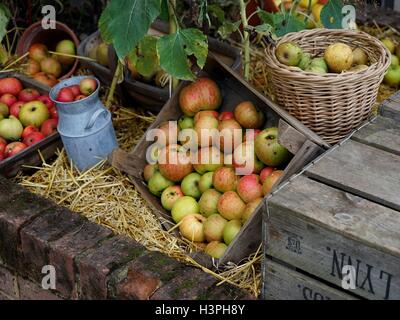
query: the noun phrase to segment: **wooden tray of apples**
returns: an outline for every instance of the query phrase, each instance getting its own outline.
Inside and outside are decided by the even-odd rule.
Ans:
[[[323,151],[319,144],[323,142],[313,133],[294,118],[258,93],[215,56],[210,54],[200,79],[193,83],[187,82],[181,83],[172,97],[166,104],[149,130],[160,129],[169,136],[175,134],[168,121],[178,121],[178,129],[187,128],[197,131],[203,129],[241,129],[245,142],[235,147],[235,151],[223,154],[224,162],[207,165],[158,163],[149,165],[147,154],[156,159],[162,155],[170,155],[174,147],[170,144],[163,148],[154,147],[154,141],[148,141],[145,135],[130,154],[131,158],[131,165],[140,168],[136,174],[131,174],[132,181],[157,214],[164,227],[168,230],[172,228],[187,241],[195,243],[199,250],[194,256],[197,261],[208,266],[230,262],[237,263],[257,250],[262,240],[262,212],[264,208],[266,196],[283,182],[296,173]],[[245,161],[254,161],[254,171],[247,175],[237,176],[236,150],[246,150],[253,140],[255,148],[251,151],[253,158]],[[221,150],[212,145],[201,146],[194,151],[199,155]],[[127,163],[123,164],[115,156],[112,162],[116,167],[127,168]],[[256,129],[249,136],[244,129]]]
[[[48,95],[48,88],[23,75],[14,73],[8,73],[0,76],[0,174],[11,178],[21,171],[31,170],[28,166],[37,166],[42,164],[42,159],[47,160],[53,156],[57,150],[62,148],[62,143],[59,135],[57,131],[58,117],[55,105],[50,99]]]

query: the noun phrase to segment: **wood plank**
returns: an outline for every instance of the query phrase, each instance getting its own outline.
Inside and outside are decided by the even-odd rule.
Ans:
[[[314,179],[368,199],[389,207],[399,211],[400,209],[400,193],[399,189],[400,173],[400,157],[396,155],[378,149],[355,141],[349,140],[341,146],[330,152],[314,165],[308,168],[306,175]]]
[[[400,122],[400,91],[397,92],[397,93],[386,100],[384,101],[379,110],[380,115],[384,117],[390,118],[398,122]]]
[[[353,135],[352,139],[361,143],[363,143],[376,148],[399,155],[400,155],[400,123],[392,119],[388,118],[381,117],[377,117],[371,121],[371,123],[367,125]]]
[[[292,265],[306,272],[340,287],[342,283],[342,271],[344,265],[351,265],[355,267],[357,272],[357,279],[355,295],[371,299],[400,299],[400,213],[380,205],[301,176],[294,180],[268,199],[268,206],[265,213],[266,229],[264,233],[265,252],[269,255]]]
[[[297,271],[282,264],[274,261],[269,258],[265,258],[263,268],[265,271],[263,275],[263,284],[262,295],[264,300],[357,300],[359,299],[343,291],[337,289]]]

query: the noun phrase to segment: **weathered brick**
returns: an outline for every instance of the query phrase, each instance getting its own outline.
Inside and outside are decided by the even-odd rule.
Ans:
[[[76,268],[74,262],[75,258],[84,251],[94,247],[98,243],[102,240],[112,235],[112,231],[99,225],[87,221],[77,230],[66,235],[54,242],[50,244],[49,253],[49,263],[55,267],[56,271],[57,287],[57,291],[67,298],[77,298],[76,281],[77,283]]]
[[[21,239],[21,247],[23,258],[23,262],[24,274],[38,280],[43,276],[41,272],[43,266],[49,264],[48,254],[49,248],[49,243],[58,239],[67,234],[76,230],[83,225],[84,221],[83,217],[64,208],[60,207],[47,209],[37,218],[33,222],[21,229],[20,233]]]
[[[210,288],[215,285],[217,281],[214,277],[198,269],[191,267],[187,267],[180,271],[179,275],[163,286],[159,289],[152,295],[151,300],[193,300],[202,299],[207,293]]]
[[[18,282],[20,297],[20,299],[25,300],[60,300],[62,299],[55,294],[55,293],[50,290],[43,289],[40,285],[26,278],[18,277]]]
[[[20,242],[19,232],[22,227],[30,222],[39,215],[40,215],[42,211],[55,205],[54,203],[30,193],[26,192],[16,186],[15,188],[11,183],[10,188],[11,192],[8,197],[2,195],[0,198],[0,256],[2,261],[7,264],[19,269],[20,265],[18,257]]]
[[[2,293],[7,295],[8,296],[15,297],[17,296],[16,287],[16,278],[13,272],[2,266],[0,266],[0,289]]]
[[[128,238],[120,236],[116,236],[103,242],[98,247],[88,250],[84,257],[80,258],[78,264],[80,279],[80,299],[107,299],[108,291],[107,285],[109,276],[111,272],[121,267],[141,255],[145,250],[145,248],[132,240]]]
[[[180,270],[184,268],[184,264],[178,262],[178,261],[171,258],[158,252],[150,252],[133,261],[123,268],[115,271],[112,276],[112,280],[110,281],[111,295],[112,298],[129,300],[134,299],[145,300],[149,299],[154,292],[164,284],[170,281],[180,273]]]

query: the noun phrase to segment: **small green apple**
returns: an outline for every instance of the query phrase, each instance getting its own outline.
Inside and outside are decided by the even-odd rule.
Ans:
[[[302,55],[299,63],[298,66],[300,68],[303,70],[305,70],[310,64],[312,59],[311,58],[311,54],[309,53],[303,53],[303,55]]]
[[[207,189],[202,195],[199,201],[199,208],[200,212],[203,216],[208,217],[214,214],[218,214],[218,208],[217,210],[218,202],[219,200],[222,195],[221,193],[214,189]]]
[[[393,66],[395,67],[390,67],[384,77],[384,83],[392,87],[396,87],[400,85],[400,66]]]
[[[183,196],[178,199],[173,205],[171,212],[172,217],[175,222],[178,223],[186,216],[190,214],[195,214],[199,213],[200,209],[199,210],[199,205],[196,200],[192,197],[188,196]]]
[[[206,246],[205,251],[207,254],[216,259],[218,259],[222,257],[228,248],[226,244],[216,241],[212,241],[214,242],[211,242]]]
[[[180,198],[184,196],[180,186],[170,186],[163,191],[161,197],[161,203],[164,209],[171,211],[174,203]]]
[[[285,43],[279,44],[276,50],[276,56],[279,61],[280,62],[288,66],[297,66],[299,63],[303,54],[302,49],[296,44],[292,42],[287,42]]]
[[[188,175],[182,180],[181,187],[184,194],[184,195],[194,197],[192,198],[199,199],[201,196],[201,192],[199,188],[199,184],[201,177],[201,175],[197,173],[192,173]]]
[[[395,45],[393,41],[390,38],[386,38],[382,40],[381,41],[386,48],[391,52],[389,53],[394,53],[395,49]]]
[[[207,190],[212,188],[213,186],[213,172],[208,172],[203,175],[202,175],[200,180],[199,183],[199,189],[201,193],[203,193]]]
[[[233,241],[240,231],[242,226],[241,221],[239,220],[230,220],[225,226],[223,232],[223,237],[225,244],[230,245],[232,241]]]
[[[157,197],[161,197],[162,192],[167,188],[175,184],[171,181],[162,176],[160,172],[156,171],[154,174],[150,179],[148,183],[148,187],[151,193]]]
[[[399,59],[396,55],[392,54],[391,57],[391,65],[389,66],[393,67],[398,66],[400,64],[400,60]]]
[[[178,120],[178,125],[180,130],[189,129],[194,128],[194,119],[191,117],[189,117],[185,115]]]

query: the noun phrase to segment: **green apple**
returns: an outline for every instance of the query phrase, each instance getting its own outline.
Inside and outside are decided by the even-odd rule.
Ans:
[[[300,63],[299,61],[298,67],[304,70],[310,65],[312,59],[311,58],[311,54],[309,53],[305,53],[301,56]]]
[[[34,125],[35,127],[40,128],[44,121],[48,120],[50,118],[50,114],[48,108],[43,102],[39,101],[32,101],[23,105],[20,110],[19,115],[19,119],[22,125],[26,127],[30,125]]]
[[[199,205],[196,200],[192,197],[188,196],[183,196],[178,199],[173,205],[171,212],[172,217],[175,222],[178,223],[186,216],[190,214],[195,214],[199,213],[200,209],[199,210]]]
[[[7,117],[9,114],[9,108],[6,104],[2,103],[0,103],[0,113],[3,117]]]
[[[63,54],[74,55],[76,54],[76,50],[74,42],[70,40],[62,40],[57,44],[56,48],[56,52],[59,53]],[[75,58],[73,57],[64,56],[60,55],[57,55],[57,59],[58,59],[60,63],[64,64],[69,65],[73,64],[75,62]]]
[[[143,171],[143,175],[146,182],[149,182],[150,178],[158,171],[158,165],[156,164],[147,164],[144,169]]]
[[[279,61],[280,62],[288,66],[298,66],[299,63],[303,54],[302,49],[296,44],[292,42],[285,42],[287,43],[279,44],[276,50],[276,56]]]
[[[391,52],[389,53],[394,53],[395,51],[395,45],[393,41],[389,38],[386,38],[382,40],[381,41],[386,48]]]
[[[324,58],[313,58],[310,64],[310,68],[318,68],[324,70],[326,74],[328,71],[328,66]]]
[[[162,192],[167,188],[175,184],[171,181],[162,176],[160,172],[156,171],[154,174],[150,179],[148,183],[148,187],[151,193],[157,197],[161,197]]]
[[[201,177],[201,175],[197,173],[192,173],[188,175],[182,180],[181,187],[184,194],[184,195],[194,197],[192,198],[199,199],[201,196],[201,192],[199,188],[199,184]]]
[[[195,156],[197,159],[195,164],[193,164],[194,169],[201,175],[207,172],[213,172],[224,165],[224,156],[219,149],[213,146],[211,147],[207,147],[199,149],[199,150]]]
[[[199,189],[201,193],[203,193],[207,190],[212,188],[213,186],[213,172],[208,172],[203,175],[202,175],[200,180],[199,183]]]
[[[400,66],[395,66],[389,68],[384,77],[384,83],[392,87],[396,87],[400,85]]]
[[[180,186],[170,186],[163,191],[161,197],[161,203],[164,209],[171,211],[174,203],[180,198],[184,196]]]
[[[223,232],[223,237],[225,244],[230,245],[232,241],[233,241],[240,231],[242,226],[241,221],[239,220],[230,220],[225,226]]]
[[[255,142],[255,152],[259,160],[261,160],[265,165],[273,167],[278,167],[288,163],[291,157],[289,151],[278,143],[278,128],[274,127],[263,130],[263,131],[257,135]]]
[[[205,249],[205,252],[212,257],[218,259],[222,257],[228,248],[226,244],[217,241],[213,241],[208,244]]]
[[[202,195],[199,201],[199,208],[200,212],[203,216],[208,217],[214,214],[218,214],[218,208],[217,210],[218,202],[219,200],[222,195],[221,193],[214,189],[207,189]]]
[[[194,119],[191,117],[189,117],[185,115],[178,120],[178,125],[180,130],[188,129],[193,128],[194,128]]]
[[[396,55],[392,54],[391,57],[391,65],[389,66],[393,67],[398,66],[400,63],[399,59]]]

